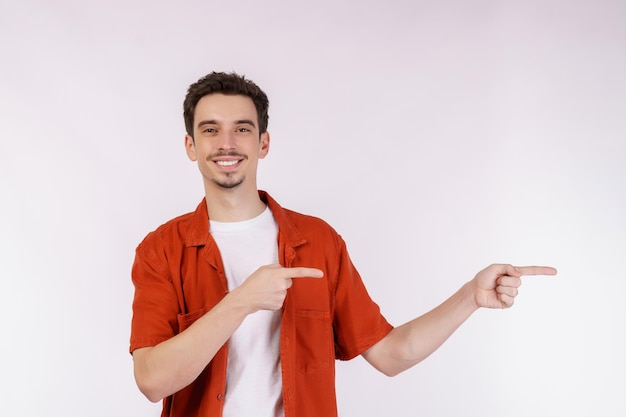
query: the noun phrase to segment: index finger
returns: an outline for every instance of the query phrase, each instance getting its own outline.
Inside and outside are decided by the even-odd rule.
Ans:
[[[523,276],[546,275],[556,275],[557,271],[555,268],[547,266],[516,266],[515,269]]]
[[[302,267],[294,267],[292,268],[285,268],[289,275],[289,278],[322,278],[324,274],[322,270],[316,268]]]

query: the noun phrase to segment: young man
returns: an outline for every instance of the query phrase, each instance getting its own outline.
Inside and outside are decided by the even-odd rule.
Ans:
[[[348,255],[343,239],[324,221],[284,209],[265,192],[257,190],[257,163],[269,153],[270,136],[267,130],[269,102],[265,94],[252,82],[236,74],[212,73],[190,86],[184,103],[185,147],[189,159],[197,163],[204,182],[205,197],[195,211],[169,221],[148,235],[138,247],[132,273],[135,289],[130,347],[134,360],[135,381],[150,401],[164,400],[162,416],[332,417],[336,415],[334,359],[348,360],[360,355],[381,372],[391,376],[408,369],[430,355],[479,307],[507,308],[512,305],[523,275],[556,274],[552,267],[489,266],[437,308],[395,329],[387,322],[369,296]]]

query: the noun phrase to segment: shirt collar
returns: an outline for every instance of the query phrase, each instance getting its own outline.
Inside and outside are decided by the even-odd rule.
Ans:
[[[262,201],[266,203],[270,209],[279,227],[279,233],[281,237],[285,239],[285,243],[290,246],[295,247],[305,243],[306,239],[301,232],[293,222],[289,215],[291,211],[283,208],[265,191],[259,190],[259,195]],[[189,228],[185,237],[185,246],[201,246],[208,245],[214,240],[210,237],[209,226],[209,219],[206,204],[206,198],[205,196],[192,214]]]

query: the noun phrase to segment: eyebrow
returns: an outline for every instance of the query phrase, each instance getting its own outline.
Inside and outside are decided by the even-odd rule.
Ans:
[[[214,120],[210,119],[212,120],[205,120],[201,121],[197,124],[197,128],[204,127],[202,126],[209,125],[217,125],[221,124],[218,121]],[[245,119],[239,119],[241,120],[236,120],[235,123],[236,125],[245,124],[252,125],[250,126],[256,127],[256,125],[253,120]]]

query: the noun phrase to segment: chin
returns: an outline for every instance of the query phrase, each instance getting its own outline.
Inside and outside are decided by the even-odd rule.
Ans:
[[[225,181],[214,181],[215,184],[219,187],[223,189],[234,189],[242,185],[244,181],[244,178],[243,178],[239,180]]]

